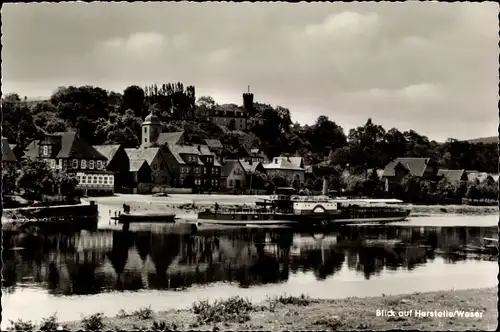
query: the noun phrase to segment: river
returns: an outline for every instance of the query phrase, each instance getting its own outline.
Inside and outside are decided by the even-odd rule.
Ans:
[[[245,296],[256,302],[264,300],[268,297],[285,293],[298,296],[303,293],[315,298],[340,298],[352,296],[368,296],[441,290],[492,287],[497,285],[498,264],[495,256],[488,255],[474,256],[459,254],[456,249],[466,244],[478,245],[483,237],[498,237],[498,215],[480,216],[440,216],[410,218],[409,223],[385,225],[361,225],[345,227],[325,234],[297,234],[289,230],[237,229],[195,234],[176,234],[153,231],[133,231],[104,230],[61,234],[4,232],[2,303],[2,329],[8,325],[9,320],[20,319],[38,321],[57,312],[59,321],[77,320],[83,316],[99,312],[113,316],[121,309],[130,310],[148,306],[155,310],[189,307],[197,299],[213,299],[238,295]]]

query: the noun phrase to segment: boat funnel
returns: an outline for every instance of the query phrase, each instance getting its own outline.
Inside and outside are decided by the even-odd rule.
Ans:
[[[324,177],[323,180],[323,182],[322,195],[328,195],[328,181],[326,177]]]

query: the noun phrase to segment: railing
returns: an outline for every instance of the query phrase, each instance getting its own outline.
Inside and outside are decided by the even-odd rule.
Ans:
[[[270,215],[278,213],[280,214],[289,213],[293,213],[293,210],[281,209],[272,210],[266,209],[243,208],[241,208],[243,209],[218,208],[217,210],[213,209],[209,211],[218,214],[232,214],[236,215],[245,214],[263,214]]]

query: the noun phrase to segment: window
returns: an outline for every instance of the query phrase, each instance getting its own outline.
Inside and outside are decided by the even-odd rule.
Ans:
[[[81,160],[81,168],[84,169],[85,169],[87,165],[86,164],[86,160]]]
[[[58,167],[57,165],[58,169],[62,169],[62,159],[59,159],[58,162]]]
[[[43,146],[43,155],[46,156],[48,155],[48,146]]]
[[[229,180],[229,186],[232,186],[233,184],[233,180]]]
[[[147,127],[144,127],[144,134],[148,133],[147,132]]]
[[[152,176],[152,180],[154,183],[155,179],[155,176],[153,174]]]
[[[203,175],[207,174],[206,173],[206,166],[205,168],[203,165],[202,170]]]
[[[103,177],[101,176],[98,177],[99,184],[102,184],[103,182]]]
[[[81,176],[78,175],[77,178],[78,183],[82,182],[81,181]]]
[[[198,167],[194,167],[196,168],[194,169],[196,174],[200,173],[199,172],[199,168]]]
[[[89,163],[89,169],[94,169],[94,160],[90,160]]]
[[[72,168],[76,169],[77,167],[78,169],[78,161],[77,159],[73,159],[72,162]]]
[[[56,160],[55,159],[51,159],[51,168],[56,168]]]
[[[97,163],[97,169],[101,169],[102,167],[102,161],[98,160]]]
[[[114,176],[110,176],[109,179],[109,183],[112,184],[114,183]]]
[[[108,176],[104,176],[104,184],[108,184]]]
[[[158,164],[154,163],[153,163],[152,167],[153,165],[153,170],[157,170],[157,165]]]
[[[87,177],[85,175],[81,177],[83,178],[80,180],[82,180],[81,183],[83,184],[87,183],[86,182]]]

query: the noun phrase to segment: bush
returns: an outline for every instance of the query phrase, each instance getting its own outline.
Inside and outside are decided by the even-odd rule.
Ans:
[[[43,319],[40,325],[40,330],[43,331],[53,331],[57,329],[59,325],[57,320],[57,316],[55,312],[53,315],[47,318]]]
[[[236,296],[237,297],[232,297],[226,300],[217,300],[212,304],[210,304],[205,300],[194,303],[192,309],[194,313],[198,315],[198,320],[202,323],[215,322],[213,323],[222,322],[229,322],[229,321],[242,323],[250,320],[249,312],[251,312],[254,308],[249,300]]]
[[[156,331],[175,331],[177,330],[177,326],[175,323],[171,324],[168,323],[164,321],[158,321],[160,322],[154,321],[152,325],[151,330]]]
[[[94,331],[98,330],[102,330],[104,326],[103,319],[103,313],[96,313],[98,314],[89,315],[91,316],[82,317],[82,325],[84,329],[85,330]]]
[[[152,318],[153,314],[153,311],[150,306],[146,308],[142,308],[133,312],[132,315],[133,316],[139,318],[137,319],[146,320]]]
[[[288,305],[307,306],[311,303],[311,301],[309,297],[303,294],[300,297],[288,296],[285,293],[284,295],[280,295],[279,297],[272,298],[270,302],[275,305],[278,304]]]
[[[30,331],[35,330],[35,325],[30,321],[24,321],[20,319],[16,320],[18,321],[14,321],[10,320],[11,325],[12,325],[9,330],[16,331]]]

